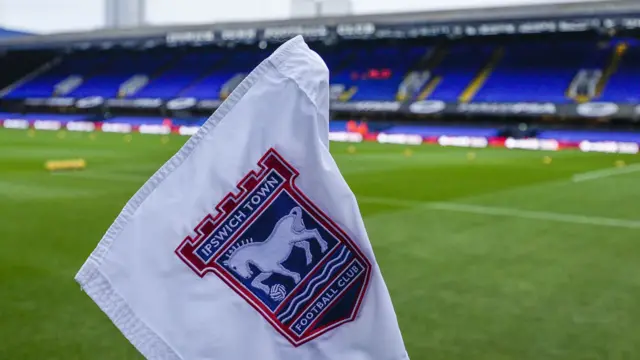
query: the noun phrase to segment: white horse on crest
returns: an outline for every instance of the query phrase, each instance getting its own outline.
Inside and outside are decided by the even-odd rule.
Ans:
[[[252,276],[251,264],[258,268],[260,272],[251,283],[252,286],[263,291],[269,295],[270,288],[263,283],[271,274],[276,273],[292,278],[296,284],[301,280],[300,274],[289,270],[281,264],[289,258],[293,247],[299,247],[305,251],[307,265],[311,263],[312,257],[309,240],[316,240],[320,246],[322,253],[326,252],[328,246],[326,241],[321,236],[317,229],[306,229],[302,218],[302,209],[296,206],[286,215],[277,222],[268,238],[264,242],[250,243],[242,246],[233,252],[223,264],[239,275],[247,279]]]

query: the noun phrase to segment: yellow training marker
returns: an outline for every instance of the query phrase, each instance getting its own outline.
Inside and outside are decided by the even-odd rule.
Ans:
[[[161,138],[161,142],[163,145],[168,143],[169,141],[169,137],[167,136],[162,136]]]
[[[356,147],[353,145],[349,145],[347,148],[347,152],[352,154],[356,152]]]
[[[467,155],[467,160],[470,160],[471,161],[476,159],[476,153],[474,152],[468,152]]]
[[[413,151],[412,150],[407,148],[407,149],[404,150],[404,155],[407,157],[409,157],[413,155]]]
[[[553,159],[549,156],[545,156],[543,159],[543,163],[549,165],[547,164],[551,164],[552,160]]]
[[[124,140],[126,143],[130,143],[132,140],[132,135],[128,134],[124,136]]]
[[[27,136],[32,138],[35,137],[35,130],[31,129],[30,128],[27,132]]]
[[[64,131],[59,131],[57,134],[57,138],[62,139],[64,139],[66,136],[66,132]]]
[[[45,169],[49,171],[72,170],[78,170],[86,168],[86,161],[83,159],[71,159],[73,160],[49,161],[45,162]]]
[[[617,160],[616,162],[615,160],[615,166],[619,168],[623,167],[627,166],[626,165],[625,161],[621,160]]]
[[[95,140],[96,138],[96,134],[94,133],[90,133],[89,135],[89,139],[91,140]]]

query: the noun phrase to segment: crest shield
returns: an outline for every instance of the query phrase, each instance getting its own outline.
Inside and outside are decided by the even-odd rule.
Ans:
[[[216,213],[207,215],[194,230],[194,234],[185,238],[175,252],[198,276],[203,277],[211,272],[215,274],[265,318],[274,328],[294,345],[298,346],[330,330],[355,319],[366,290],[371,270],[371,264],[348,235],[327,214],[322,211],[297,188],[295,181],[299,173],[274,150],[270,149],[258,163],[259,171],[252,171],[239,182],[237,194],[229,193],[216,207]]]

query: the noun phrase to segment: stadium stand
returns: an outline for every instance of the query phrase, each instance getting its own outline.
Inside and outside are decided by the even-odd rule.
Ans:
[[[340,86],[338,101],[395,101],[401,85],[412,71],[427,71],[429,79],[411,94],[409,100],[438,100],[448,102],[538,102],[571,103],[579,98],[568,93],[581,71],[597,72],[598,78],[591,78],[599,85],[588,98],[610,101],[634,102],[640,98],[640,90],[636,85],[640,80],[640,47],[636,44],[619,46],[619,40],[604,43],[593,40],[570,40],[566,41],[529,41],[521,43],[459,43],[434,46],[414,43],[388,44],[375,42],[336,47],[322,46],[318,49],[331,69],[331,84]],[[48,61],[49,68],[16,85],[3,97],[13,99],[61,96],[79,98],[91,96],[110,98],[160,98],[193,97],[199,99],[221,99],[265,56],[258,48],[226,49],[197,48],[179,49],[157,48],[136,51],[112,50],[74,52],[53,60],[42,55],[34,57],[18,53],[0,58],[0,65],[14,70],[0,73],[0,86],[5,87],[34,71]]]
[[[473,100],[490,102],[495,101],[508,102],[531,101],[548,101],[556,103],[564,103],[574,101],[566,95],[567,89],[580,69],[601,69],[605,66],[608,54],[607,49],[597,49],[596,44],[590,41],[572,42],[528,42],[524,44],[514,44],[507,47],[504,51],[504,55],[488,78],[488,79]]]
[[[102,96],[107,98],[122,97],[126,96],[126,82],[137,76],[141,77],[142,85],[148,81],[148,78],[153,76],[169,65],[173,58],[172,54],[158,51],[143,51],[115,55],[106,57],[100,67],[96,70],[89,68],[85,68],[84,77],[84,81],[74,90],[68,94],[73,97]]]
[[[446,50],[447,56],[442,60],[441,64],[434,69],[434,75],[440,78],[439,83],[429,98],[438,100],[455,102],[462,96],[469,84],[473,82],[476,76],[490,57],[493,50],[492,46],[476,45],[459,45]]]
[[[159,98],[166,99],[180,96],[182,91],[203,77],[204,74],[215,69],[222,62],[223,54],[215,52],[203,52],[201,51],[183,55],[175,62],[172,67],[160,74],[149,83],[134,94],[129,96],[140,98]]]
[[[53,58],[50,54],[35,52],[13,52],[2,55],[0,52],[0,90],[1,90],[19,81],[29,74],[35,71]]]
[[[224,85],[237,76],[245,75],[264,57],[259,50],[223,51],[196,49],[180,55],[174,50],[147,52],[115,52],[101,51],[77,52],[66,56],[57,64],[47,71],[13,89],[6,97],[14,99],[33,97],[68,96],[80,98],[89,96],[143,98],[155,98],[168,99],[176,97],[193,97],[201,99],[212,99],[225,98]],[[425,55],[427,47],[422,46],[380,47],[367,44],[359,48],[326,52],[327,62],[332,69],[332,83],[344,85],[349,90],[342,100],[381,100],[394,99],[399,85],[407,73]],[[122,87],[136,76],[142,78],[140,87],[128,93]],[[77,84],[64,92],[58,90],[64,83],[77,79]]]
[[[83,77],[89,74],[95,69],[100,67],[108,60],[101,52],[78,52],[76,53],[67,55],[63,59],[59,59],[50,64],[51,68],[31,79],[18,85],[4,97],[16,99],[34,97],[48,97],[67,94],[60,94],[55,92],[56,86],[73,75]]]
[[[478,146],[489,144],[477,139],[544,137],[547,130],[582,128],[626,130],[637,128],[640,117],[640,43],[636,38],[640,21],[615,13],[604,4],[600,12],[588,11],[575,5],[571,13],[559,14],[549,9],[541,17],[529,18],[531,14],[523,10],[517,21],[485,14],[486,19],[465,20],[466,12],[448,23],[437,14],[400,14],[384,20],[380,17],[364,17],[356,23],[342,23],[345,19],[312,19],[315,25],[297,20],[238,25],[157,27],[123,33],[106,31],[24,38],[17,42],[1,40],[10,50],[0,55],[0,109],[24,121],[9,121],[7,125],[22,129],[26,122],[30,127],[43,112],[88,114],[81,120],[46,118],[55,121],[93,121],[99,125],[80,124],[71,131],[101,130],[99,123],[116,124],[106,130],[142,132],[165,134],[168,121],[173,132],[188,135],[224,100],[252,69],[286,39],[298,33],[320,54],[330,69],[331,117],[359,124],[339,131],[336,141],[373,141],[377,132],[396,136],[385,140],[402,141],[403,134],[411,134],[407,141],[445,136],[453,138],[445,146],[464,146],[468,140]],[[599,138],[591,133],[558,133],[549,134],[551,139],[567,136],[590,141],[621,141],[627,137],[610,132]],[[534,142],[517,145],[525,147],[545,147]],[[175,124],[189,128],[182,132]],[[334,121],[332,128],[343,126]]]
[[[607,101],[616,101],[624,103],[636,103],[640,102],[640,47],[637,43],[632,46],[624,49],[624,55],[621,55],[621,59],[617,68],[611,69],[612,73],[610,78],[604,89],[600,100]]]
[[[409,70],[417,66],[420,59],[426,54],[427,48],[423,46],[402,45],[398,46],[368,46],[343,50],[335,54],[328,54],[324,57],[330,59],[329,64],[333,69],[331,80],[333,84],[344,86],[346,90],[340,100],[345,101],[351,100],[355,101],[368,100],[393,100],[396,96],[400,84]]]
[[[219,63],[214,67],[209,68],[205,71],[201,72],[199,77],[180,92],[179,95],[183,97],[194,97],[200,99],[214,99],[223,98],[227,96],[229,92],[224,89],[225,84],[236,76],[242,76],[247,74],[256,65],[260,62],[261,58],[257,50],[236,51],[228,56],[222,56],[218,59]]]

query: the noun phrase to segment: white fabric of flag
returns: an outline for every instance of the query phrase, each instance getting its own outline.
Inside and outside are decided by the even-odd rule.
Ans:
[[[281,45],[274,53],[257,66],[192,138],[146,182],[125,206],[77,275],[75,280],[126,337],[148,359],[289,360],[404,360],[408,358],[390,296],[380,271],[355,198],[329,152],[329,72],[323,60],[298,36]]]

